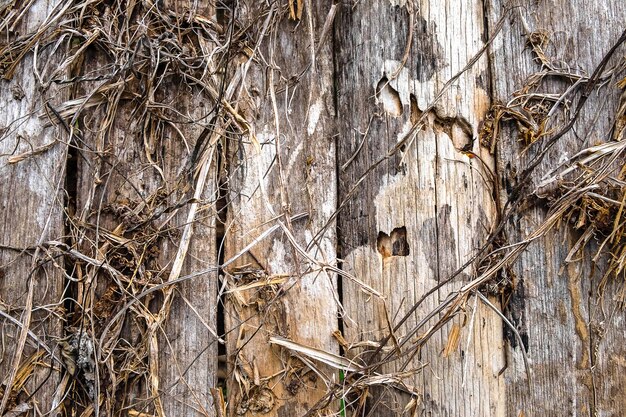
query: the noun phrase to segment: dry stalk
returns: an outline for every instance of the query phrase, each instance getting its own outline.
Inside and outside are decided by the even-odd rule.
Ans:
[[[34,54],[34,71],[43,93],[56,85],[74,93],[63,103],[41,102],[36,114],[66,131],[64,146],[94,166],[95,177],[78,212],[65,212],[70,235],[51,238],[44,233],[34,246],[19,250],[32,256],[32,275],[47,261],[78,285],[72,300],[74,313],[66,325],[61,354],[31,330],[34,284],[31,278],[20,321],[1,309],[0,315],[20,328],[10,374],[4,381],[0,415],[27,411],[29,404],[15,401],[38,364],[47,360],[66,372],[54,401],[61,409],[71,402],[82,416],[114,415],[125,412],[132,416],[165,415],[160,395],[170,390],[159,382],[159,339],[178,285],[220,268],[216,265],[183,275],[193,229],[203,217],[215,215],[217,195],[206,201],[210,167],[215,166],[220,144],[246,136],[260,153],[261,146],[240,100],[246,85],[247,70],[253,61],[269,70],[269,95],[275,116],[276,137],[281,137],[275,80],[280,74],[271,55],[265,57],[260,46],[276,32],[279,20],[288,14],[299,21],[304,3],[299,0],[282,7],[273,2],[256,17],[260,30],[255,40],[249,27],[242,27],[231,9],[228,21],[218,22],[191,10],[177,12],[161,8],[157,2],[115,2],[103,0],[64,1],[32,32],[13,37],[9,43],[0,44],[0,75],[10,80],[26,54]],[[603,279],[623,279],[626,272],[626,181],[625,158],[626,92],[617,107],[611,141],[583,149],[544,177],[537,190],[528,190],[531,175],[552,146],[571,129],[591,92],[618,76],[624,65],[605,70],[618,47],[626,40],[626,31],[591,75],[555,64],[545,53],[548,34],[527,29],[527,42],[540,68],[506,103],[494,103],[480,131],[481,143],[494,153],[503,122],[514,121],[524,147],[539,147],[538,155],[530,162],[500,215],[500,222],[476,255],[412,306],[396,322],[387,315],[387,336],[375,343],[355,345],[337,335],[348,354],[343,357],[276,336],[270,342],[293,353],[298,366],[323,378],[329,392],[308,414],[335,399],[356,395],[355,408],[362,407],[370,387],[383,386],[410,394],[414,400],[406,408],[414,410],[420,396],[408,381],[423,368],[407,369],[414,357],[433,335],[465,310],[469,297],[477,296],[519,334],[481,292],[487,283],[516,260],[530,244],[564,222],[582,233],[566,260],[572,262],[593,240],[599,242],[595,260],[607,255],[609,262]],[[228,266],[278,230],[287,238],[296,267],[290,276],[262,276],[256,280],[223,288],[223,292],[242,302],[241,292],[273,290],[275,298],[291,288],[294,278],[313,271],[349,280],[384,303],[384,295],[334,264],[316,259],[310,252],[374,168],[395,155],[402,146],[411,147],[426,117],[450,86],[480,59],[509,17],[505,12],[482,49],[445,84],[407,134],[355,182],[345,199],[307,247],[299,244],[292,223],[308,215],[289,213],[289,196],[280,156],[273,162],[281,180],[281,211],[274,210],[262,181],[258,186],[273,222],[247,246],[220,267]],[[138,129],[146,162],[160,182],[153,190],[143,191],[123,169],[109,139],[128,114]],[[549,202],[550,209],[543,224],[519,242],[509,243],[501,236],[506,222],[528,206],[522,196],[524,189]],[[246,397],[255,391],[266,394],[268,381],[294,371],[287,364],[283,373],[261,377],[256,365],[237,355],[232,377]],[[470,281],[421,318],[418,324],[399,332],[426,299],[473,264],[480,265]],[[172,85],[184,85],[212,109],[203,117],[194,117],[176,106],[178,95],[168,90]],[[166,132],[187,152],[174,175],[156,151]],[[13,32],[34,1],[0,7],[0,30]],[[112,175],[120,176],[135,200],[106,205],[104,194]],[[317,45],[311,49],[311,62],[300,75],[314,67],[317,52],[329,34],[337,9],[332,5]],[[128,405],[115,400],[143,383],[149,397],[141,403]],[[16,164],[44,153],[59,143],[53,142],[13,156],[8,162]],[[164,266],[158,248],[166,241],[177,242],[177,253],[171,262]],[[547,77],[562,79],[567,87],[558,94],[541,91]],[[96,50],[105,63],[89,72],[83,72],[83,62]],[[347,373],[340,384],[318,368],[318,362]],[[211,390],[217,415],[227,413],[222,391]],[[49,68],[38,59],[45,53],[63,58],[57,68]],[[396,77],[408,59],[413,34],[411,29],[400,65],[390,78]],[[203,132],[192,142],[185,132],[188,125],[199,127]],[[27,340],[40,348],[35,355],[23,358]],[[227,66],[235,57],[245,62],[236,71]],[[615,298],[626,304],[626,286]],[[183,225],[175,225],[175,216],[184,212]],[[458,345],[458,335],[450,341],[449,351]],[[138,339],[128,343],[129,327]],[[157,312],[149,304],[160,296]],[[396,366],[397,373],[382,373],[392,365]],[[311,46],[316,38],[309,20]],[[410,22],[414,20],[415,7],[411,1]],[[221,341],[210,323],[202,322]],[[280,142],[276,140],[276,155],[281,155]],[[68,267],[55,262],[60,255]],[[626,77],[617,86],[626,87]]]

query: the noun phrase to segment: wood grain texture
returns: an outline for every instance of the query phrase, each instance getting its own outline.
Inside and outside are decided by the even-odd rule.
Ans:
[[[99,269],[86,269],[85,280],[78,289],[90,334],[97,340],[102,337],[103,328],[129,299],[129,293],[138,293],[154,285],[191,274],[195,277],[141,299],[142,305],[129,310],[122,328],[114,327],[109,335],[121,334],[113,349],[103,352],[112,358],[99,364],[104,402],[100,411],[110,415],[126,410],[163,416],[214,416],[211,391],[217,384],[217,253],[216,242],[217,162],[218,154],[216,137],[220,127],[205,122],[213,112],[215,100],[196,84],[190,86],[180,74],[165,70],[171,61],[160,53],[172,43],[197,42],[203,32],[177,34],[182,37],[170,42],[173,33],[164,31],[153,15],[147,18],[148,31],[155,39],[150,49],[140,42],[135,46],[146,60],[138,59],[124,82],[105,92],[100,91],[98,82],[83,82],[76,91],[77,100],[104,94],[107,100],[82,112],[76,120],[85,136],[77,168],[76,224],[85,228],[85,237],[76,243],[95,258],[105,258],[124,274],[121,282]],[[215,9],[205,2],[172,1],[161,6],[160,13],[171,18],[170,24],[179,25],[183,16],[211,16]],[[89,51],[80,73],[94,77],[107,72],[111,63],[108,55],[93,47]],[[192,154],[201,137],[208,152],[198,154],[194,165]],[[206,180],[201,185],[197,172],[206,163]],[[136,3],[135,16],[148,15],[146,9]],[[201,48],[189,60],[203,61]],[[164,293],[171,292],[171,303],[164,303]],[[191,238],[187,247],[181,242],[188,232]],[[180,270],[174,273],[179,256],[183,261]],[[213,85],[214,78],[200,81]],[[150,77],[158,73],[158,83]],[[124,369],[134,369],[136,376]]]
[[[599,298],[597,290],[606,263],[602,261],[595,266],[588,262],[596,253],[593,243],[581,256],[583,263],[566,263],[565,259],[579,236],[562,224],[560,229],[550,233],[529,247],[514,266],[515,286],[507,313],[528,343],[526,347],[533,371],[533,384],[529,391],[522,363],[521,346],[513,341],[506,344],[509,364],[505,373],[506,381],[507,415],[542,416],[583,415],[613,416],[622,415],[624,408],[624,363],[617,358],[624,356],[624,311],[617,308],[613,295],[620,290],[620,283],[612,281]],[[542,69],[527,43],[530,33],[541,33],[546,36],[545,52],[549,61],[556,66],[589,76],[619,37],[624,28],[626,8],[621,2],[605,1],[592,2],[564,1],[531,2],[509,3],[505,6],[520,5],[494,43],[492,51],[492,75],[494,100],[505,103],[513,98],[512,94],[526,84],[530,76]],[[608,139],[620,92],[615,88],[613,80],[592,94],[573,129],[554,146],[532,176],[533,186],[553,167],[580,150]],[[497,167],[502,183],[501,197],[507,198],[507,186],[515,185],[516,178],[541,148],[541,142],[527,148],[520,142],[517,130],[511,125],[505,127],[497,145]],[[546,210],[537,208],[525,212],[506,228],[510,243],[522,239],[545,219]],[[542,81],[540,92],[563,92],[571,84],[555,77]],[[492,27],[501,15],[506,2],[490,1],[488,5],[488,25]]]
[[[336,205],[334,115],[331,42],[320,44],[324,22],[330,7],[324,2],[308,2],[301,21],[288,20],[288,9],[273,2],[269,7],[251,1],[242,3],[242,25],[251,24],[253,56],[238,58],[236,70],[245,74],[238,104],[252,128],[240,143],[230,141],[229,198],[225,259],[232,259],[274,225],[279,229],[261,240],[225,269],[227,283],[226,326],[229,356],[229,415],[301,416],[308,412],[326,392],[325,380],[338,382],[338,372],[313,361],[316,372],[289,350],[268,343],[270,336],[281,336],[299,343],[338,354],[338,347],[331,334],[337,329],[337,298],[334,273],[322,270],[322,266],[336,264],[334,223],[329,221]],[[338,403],[322,404],[329,411],[338,411]],[[303,213],[305,217],[290,222],[289,217]],[[246,291],[239,288],[246,284],[258,285]]]
[[[345,4],[335,31],[338,115],[340,136],[338,140],[339,202],[347,199],[355,185],[365,176],[339,217],[341,256],[345,261],[343,268],[384,294],[384,301],[362,291],[358,286],[344,280],[343,300],[347,313],[345,324],[348,342],[376,341],[390,331],[386,316],[394,324],[429,290],[445,279],[475,253],[492,227],[495,213],[491,193],[493,185],[488,173],[493,167],[492,158],[472,140],[489,105],[487,61],[485,55],[446,92],[425,118],[425,124],[411,144],[367,174],[368,169],[393,148],[423,114],[447,81],[467,64],[482,46],[482,6],[480,2],[414,3],[412,16],[409,2],[361,2],[353,7]],[[423,363],[428,366],[404,382],[415,387],[419,402],[418,413],[437,416],[504,415],[503,380],[497,376],[503,365],[502,327],[497,316],[472,300],[466,308],[466,316],[455,319],[454,324],[462,327],[459,344],[452,344],[448,357],[441,356],[447,344],[450,325],[435,335],[405,369],[418,369]],[[454,283],[444,286],[425,302],[396,333],[398,341],[405,341],[410,330],[475,271],[472,265]],[[387,394],[376,393],[365,410],[381,416],[401,415],[410,398],[391,389]],[[403,69],[399,68],[412,27],[412,39],[408,59]],[[401,371],[403,361],[395,361],[382,368],[383,373]],[[467,157],[467,149],[481,156],[488,169],[475,158]]]
[[[13,364],[20,334],[24,325],[45,344],[49,350],[55,350],[57,343],[55,339],[61,335],[62,325],[58,314],[62,313],[63,261],[57,258],[56,265],[52,263],[43,249],[35,250],[37,246],[47,241],[63,238],[64,178],[65,160],[67,148],[61,130],[51,125],[45,114],[45,102],[57,103],[64,100],[66,93],[53,86],[42,86],[42,82],[48,82],[60,59],[58,54],[50,54],[49,50],[39,50],[38,60],[34,61],[32,51],[26,51],[22,62],[17,64],[11,76],[2,68],[3,78],[0,83],[0,311],[22,323],[19,328],[4,317],[0,317],[1,336],[0,399],[4,400],[11,371],[17,371]],[[49,413],[60,378],[59,366],[29,335],[22,353],[18,372],[28,375],[32,366],[32,375],[20,389],[13,386],[4,411],[9,412],[16,406],[23,406],[30,392],[37,396],[38,412]],[[57,2],[36,1],[11,32],[3,28],[0,50],[5,55],[7,46],[34,33],[50,14]],[[37,79],[35,68],[41,78]],[[37,358],[36,352],[43,354]]]
[[[215,416],[211,392],[217,385],[217,304],[218,276],[217,271],[202,274],[190,281],[176,286],[173,304],[159,336],[159,375],[163,392],[164,411],[166,416]],[[182,195],[170,204],[177,204],[191,197],[199,197],[196,214],[190,219],[191,204],[187,204],[173,220],[173,225],[184,233],[187,226],[192,220],[191,238],[180,276],[210,269],[218,264],[217,232],[218,168],[219,151],[217,144],[224,125],[210,126],[203,122],[213,113],[216,97],[210,97],[199,89],[185,86],[184,80],[174,76],[163,89],[163,102],[175,104],[176,112],[187,116],[180,119],[172,112],[171,118],[180,122],[174,127],[195,147],[203,134],[208,134],[207,153],[203,164],[208,164],[205,184],[201,185],[198,179],[200,173],[192,180],[187,195]],[[165,149],[162,158],[171,186],[180,182],[180,175],[191,155],[174,128],[164,128],[161,145]],[[187,14],[215,18],[217,2],[213,0],[193,1],[172,0],[164,3],[166,8],[177,13],[181,27]],[[203,34],[197,37],[207,43],[195,53],[198,59],[216,46]],[[163,252],[171,258],[180,251],[180,243],[170,239]],[[214,68],[208,60],[204,59],[204,65]],[[219,81],[215,76],[212,81],[216,87]],[[203,162],[199,162],[198,170],[202,169]]]
[[[480,141],[491,111],[505,104],[523,117],[536,117],[541,128],[557,128],[576,107],[581,93],[572,80],[590,75],[625,29],[626,3],[612,0],[461,0],[225,1],[167,0],[160,2],[64,1],[66,16],[54,12],[56,2],[34,0],[13,30],[0,18],[0,58],[21,60],[0,87],[0,408],[35,407],[29,415],[47,415],[54,402],[65,401],[54,415],[94,415],[287,417],[307,415],[398,416],[622,416],[626,407],[626,354],[625,287],[622,278],[602,280],[609,256],[591,261],[598,249],[597,234],[573,260],[566,259],[582,235],[564,222],[535,241],[480,291],[513,322],[522,342],[483,301],[469,295],[455,315],[420,348],[415,349],[443,312],[417,328],[419,322],[500,255],[471,263],[451,282],[445,281],[477,253],[495,227],[523,172],[546,145],[528,127],[506,118],[494,143]],[[582,149],[619,138],[612,129],[623,92],[615,84],[626,75],[624,68],[592,89],[574,127],[548,151],[523,190],[523,204],[491,247],[506,252],[545,222],[553,194],[531,194],[546,173]],[[32,333],[66,360],[54,366],[48,354],[36,357],[35,337],[28,335],[19,368],[37,364],[17,398],[2,393],[18,369],[12,364],[20,330],[11,320],[27,323]],[[370,370],[343,373],[287,346],[284,340],[354,359],[356,365],[380,363]],[[57,17],[33,58],[31,45],[24,46],[24,56],[2,49],[21,40],[52,15]],[[226,339],[227,381],[218,380],[218,335]],[[448,85],[494,35],[489,51]],[[0,16],[24,6],[18,2],[0,1]],[[624,63],[624,44],[605,68]],[[445,282],[412,313],[406,314],[428,291]],[[348,343],[340,349],[332,333],[340,328]],[[532,380],[525,370],[522,351],[530,358]],[[372,356],[378,342],[392,333],[384,348]],[[222,394],[229,410],[213,407]],[[532,77],[548,68],[555,70],[542,79]],[[540,123],[553,105],[554,119]],[[424,122],[411,138],[405,137],[418,122]],[[553,100],[567,90],[568,94],[556,107]],[[345,397],[326,400],[329,391]]]

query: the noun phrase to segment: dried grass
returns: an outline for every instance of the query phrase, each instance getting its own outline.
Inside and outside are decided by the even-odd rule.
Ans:
[[[70,233],[63,241],[47,241],[21,251],[40,254],[60,268],[77,289],[58,351],[32,333],[28,316],[21,323],[0,309],[0,314],[20,327],[20,342],[14,360],[18,365],[4,382],[0,415],[22,412],[32,406],[17,399],[32,396],[24,387],[37,366],[62,367],[65,376],[56,400],[61,414],[98,415],[164,416],[158,358],[158,336],[169,313],[176,286],[218,267],[182,275],[193,226],[201,216],[216,214],[216,199],[200,207],[211,166],[216,164],[219,143],[246,134],[259,147],[251,126],[241,113],[235,95],[247,74],[228,67],[229,61],[240,55],[259,61],[259,43],[249,27],[239,27],[235,19],[218,23],[195,10],[164,10],[155,2],[111,2],[103,0],[74,1],[64,0],[33,33],[22,34],[0,46],[0,75],[10,80],[26,54],[35,54],[34,68],[42,90],[57,89],[72,91],[79,95],[64,102],[41,104],[40,117],[67,130],[67,147],[123,177],[112,150],[102,146],[125,112],[140,127],[146,159],[161,179],[160,186],[144,198],[131,179],[124,177],[137,199],[126,204],[99,206],[94,193],[79,213],[66,212]],[[269,340],[294,356],[287,373],[303,368],[324,380],[328,394],[310,410],[309,416],[341,397],[358,414],[374,386],[390,387],[412,395],[405,412],[413,413],[420,399],[417,390],[408,383],[421,369],[407,369],[420,349],[453,318],[468,310],[467,302],[473,295],[499,313],[481,293],[498,272],[510,266],[532,242],[562,224],[570,224],[581,235],[567,259],[571,263],[592,240],[598,242],[596,258],[610,257],[603,279],[624,279],[626,260],[625,171],[624,167],[626,94],[617,110],[611,141],[585,148],[553,170],[534,191],[529,178],[552,145],[573,126],[587,97],[602,85],[625,87],[626,78],[615,84],[615,77],[624,71],[625,61],[607,70],[609,60],[626,38],[624,34],[591,76],[553,65],[544,52],[547,34],[529,31],[528,43],[540,68],[507,104],[494,104],[481,130],[481,142],[494,152],[504,122],[515,121],[523,147],[541,146],[541,152],[530,162],[502,212],[499,224],[478,254],[407,310],[399,321],[389,320],[388,336],[374,344],[353,346],[339,334],[335,335],[347,353],[343,357],[276,336]],[[279,218],[237,255],[220,266],[228,265],[279,229],[290,240],[295,256],[318,270],[353,281],[372,296],[383,300],[383,295],[345,271],[312,258],[292,234],[288,223],[307,216],[302,213],[284,221]],[[255,364],[240,358],[231,377],[244,395],[241,410],[263,412],[275,401],[265,385],[277,375],[261,377]],[[549,202],[550,210],[545,221],[522,242],[506,243],[501,234],[508,219],[528,206],[523,192]],[[481,265],[476,276],[402,335],[396,333],[426,299],[472,264]],[[224,291],[238,304],[246,303],[241,293],[263,290],[278,293],[290,279],[285,276],[261,276],[249,281],[230,281]],[[213,110],[200,121],[178,109],[170,91],[163,91],[174,83],[194,89],[196,95],[211,104]],[[155,159],[153,150],[165,130],[187,151],[189,158],[174,176],[163,159]],[[33,2],[0,8],[0,31],[14,30],[27,13]],[[261,35],[275,30],[280,16],[301,17],[304,2],[294,1],[270,19],[270,13],[259,15]],[[403,147],[412,144],[423,120],[419,120],[403,140],[353,185],[355,190],[372,170]],[[179,241],[177,254],[169,265],[160,265],[160,246],[169,238]],[[557,77],[569,83],[565,91],[555,94],[540,91],[545,77]],[[87,74],[79,70],[95,49],[107,62]],[[142,403],[130,404],[118,400],[142,385],[148,395]],[[9,163],[18,163],[48,151],[52,143],[12,157]],[[202,133],[193,146],[178,125],[202,126]],[[212,389],[217,415],[227,415],[223,391]],[[489,44],[443,87],[430,109],[449,86],[478,60]],[[28,358],[21,358],[27,338],[42,349]],[[45,54],[62,58],[54,69],[37,60]],[[458,324],[449,340],[445,355],[460,343]],[[320,362],[345,373],[341,382],[319,366]],[[185,206],[187,216],[181,229],[173,224],[175,216]],[[336,9],[332,8],[322,38],[327,37]],[[125,339],[129,325],[138,338],[132,343]],[[398,373],[381,373],[381,367],[394,364]],[[616,298],[626,303],[626,284]],[[156,310],[149,303],[158,296],[160,301]],[[55,262],[61,255],[66,260],[63,268]],[[504,16],[496,28],[494,37],[505,22]],[[90,120],[84,117],[97,112],[99,118]],[[344,200],[331,220],[345,206]]]

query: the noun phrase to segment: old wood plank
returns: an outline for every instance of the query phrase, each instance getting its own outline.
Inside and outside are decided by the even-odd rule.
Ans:
[[[217,99],[202,86],[207,84],[217,91],[214,75],[203,68],[215,71],[215,62],[208,62],[211,35],[204,23],[214,17],[214,8],[207,2],[167,1],[157,10],[137,4],[133,10],[102,8],[100,16],[118,23],[119,27],[108,27],[110,39],[121,39],[121,47],[135,49],[138,55],[131,65],[111,82],[102,84],[98,77],[110,78],[111,56],[98,47],[89,48],[80,73],[95,81],[82,82],[76,90],[76,99],[95,97],[96,105],[85,107],[79,115],[71,114],[83,134],[84,143],[79,150],[76,221],[77,246],[95,259],[106,260],[123,274],[115,278],[98,268],[83,268],[84,279],[77,291],[81,305],[76,309],[88,319],[83,324],[96,342],[105,342],[100,351],[100,392],[105,398],[100,412],[111,415],[122,410],[160,415],[214,415],[211,391],[217,384],[217,345],[216,330],[217,292],[216,205],[217,199],[217,142],[223,123],[211,124]],[[194,277],[142,298],[123,315],[124,320],[113,321],[123,305],[156,285],[190,275]],[[136,25],[140,16],[149,38],[125,38],[124,25]],[[197,143],[202,152],[193,154]],[[179,32],[181,26],[193,28]],[[196,71],[183,66],[190,63]]]
[[[299,7],[305,6],[301,20],[296,21],[288,19],[288,9],[271,2],[270,6],[255,2],[241,4],[243,26],[252,28],[251,57],[239,57],[236,70],[243,74],[243,86],[237,104],[250,124],[250,130],[239,143],[233,140],[229,144],[229,198],[225,257],[226,261],[244,253],[226,268],[226,324],[229,358],[228,398],[230,415],[250,415],[285,416],[305,415],[327,391],[327,384],[340,381],[338,372],[296,352],[269,343],[270,337],[277,336],[332,353],[338,353],[338,345],[331,335],[337,328],[337,298],[334,274],[323,270],[323,266],[336,264],[334,222],[329,222],[336,203],[333,84],[331,37],[322,32],[331,8],[324,2],[298,2]],[[336,413],[339,405],[334,403],[321,405]],[[278,230],[268,236],[265,231],[276,226]]]
[[[45,352],[56,350],[55,357],[59,357],[55,339],[61,335],[62,325],[59,315],[62,311],[63,273],[63,261],[58,258],[52,263],[45,250],[37,247],[50,240],[63,239],[64,229],[63,222],[64,196],[62,192],[67,151],[62,131],[51,124],[45,115],[47,102],[56,103],[68,95],[54,86],[46,85],[60,60],[58,53],[51,53],[49,48],[40,48],[36,61],[27,41],[39,30],[59,2],[35,1],[21,18],[16,18],[22,10],[19,4],[3,4],[0,20],[3,26],[0,53],[2,59],[0,99],[0,306],[2,333],[2,348],[0,368],[0,415],[17,408],[27,411],[35,407],[39,413],[51,412],[60,378],[59,370],[62,365]],[[21,345],[20,337],[25,328],[46,346],[41,345],[30,335],[26,336],[25,347]],[[13,318],[14,322],[7,320],[5,315]]]
[[[176,286],[174,300],[159,338],[159,371],[165,416],[216,416],[211,392],[217,385],[217,291],[218,279],[217,270],[202,274],[190,281]],[[171,117],[178,120],[175,126],[195,147],[204,134],[208,135],[205,156],[198,164],[198,173],[192,182],[190,191],[182,199],[192,197],[199,198],[195,215],[189,213],[195,208],[188,204],[173,220],[173,224],[182,231],[181,241],[170,240],[165,248],[178,258],[181,254],[181,246],[187,232],[191,234],[189,244],[179,276],[209,270],[218,264],[217,242],[218,158],[217,140],[223,133],[221,120],[214,127],[201,122],[212,114],[217,100],[196,86],[189,89],[187,80],[173,76],[170,81],[170,85],[163,88],[163,102],[172,103],[177,112],[187,116],[180,119],[172,112]],[[191,155],[179,138],[173,143],[176,133],[174,129],[165,129],[162,141],[165,151],[163,157],[164,171],[170,173],[171,184],[175,184],[174,175],[179,175]],[[177,1],[164,2],[167,9],[176,13],[178,26],[183,26],[187,15],[216,19],[216,2],[211,0],[197,1]],[[213,70],[217,71],[217,62],[210,62],[206,54],[217,46],[211,41],[205,27],[197,36],[202,47],[192,54],[197,61]],[[217,87],[219,79],[214,77],[211,82]],[[190,37],[188,43],[196,42],[195,37]],[[170,271],[169,280],[177,276]],[[202,175],[208,176],[204,181]]]
[[[529,390],[522,364],[521,346],[511,339],[507,346],[509,365],[504,375],[507,381],[507,415],[544,416],[571,415],[619,415],[623,409],[624,365],[617,358],[624,355],[624,312],[616,309],[614,295],[619,289],[619,283],[612,281],[601,298],[596,291],[607,262],[603,261],[593,266],[590,261],[598,247],[589,249],[577,255],[583,263],[566,263],[565,259],[580,236],[562,224],[560,229],[552,232],[528,248],[513,268],[515,289],[506,309],[527,342],[526,348],[532,364],[533,383]],[[530,76],[547,67],[541,65],[528,42],[533,34],[535,41],[545,39],[545,44],[539,43],[549,64],[560,70],[589,76],[621,34],[626,11],[622,3],[609,1],[589,2],[554,1],[550,2],[517,2],[524,6],[514,10],[511,20],[492,47],[493,99],[505,103],[513,98],[513,94],[527,84]],[[531,192],[545,174],[578,151],[608,139],[620,93],[612,81],[590,96],[574,128],[554,146],[532,176]],[[497,145],[497,166],[502,183],[501,195],[505,198],[521,172],[540,151],[544,141],[527,146],[519,140],[519,131],[512,125],[505,127]],[[528,210],[507,227],[509,243],[521,240],[546,219],[545,207]],[[554,76],[542,80],[537,92],[562,94],[573,83]],[[488,2],[488,26],[493,26],[503,12],[504,2]],[[577,97],[577,91],[566,98],[570,109],[575,109]],[[524,106],[528,108],[541,103],[530,100]],[[520,96],[517,103],[523,103],[524,96]]]
[[[339,217],[340,243],[344,269],[384,294],[384,301],[362,291],[358,286],[344,280],[344,304],[348,317],[345,321],[346,336],[351,343],[379,340],[389,332],[388,321],[395,323],[429,290],[447,278],[476,252],[493,225],[495,211],[491,195],[493,159],[472,140],[489,105],[487,61],[484,56],[447,90],[433,108],[429,107],[444,84],[467,64],[483,45],[482,3],[450,1],[436,5],[428,2],[362,2],[352,7],[344,7],[336,31],[336,66],[338,73],[338,165],[342,167],[339,180],[339,203],[350,198]],[[379,371],[386,373],[428,367],[404,381],[414,387],[420,412],[436,415],[504,415],[503,382],[498,373],[503,365],[501,322],[494,313],[471,301],[463,318],[459,317],[434,336],[408,365],[401,360],[391,362]],[[398,341],[415,340],[410,330],[476,270],[472,265],[454,283],[444,286],[425,302],[396,333]],[[385,386],[386,395],[376,394],[367,407],[376,415],[401,415],[409,397]],[[424,125],[412,142],[368,173],[369,168],[387,154],[423,115]],[[451,326],[461,326],[460,341],[451,344],[447,358],[442,355],[451,331]],[[402,66],[407,41],[411,42],[407,62]],[[474,151],[480,158],[469,158],[467,151]],[[364,180],[348,198],[363,176]]]

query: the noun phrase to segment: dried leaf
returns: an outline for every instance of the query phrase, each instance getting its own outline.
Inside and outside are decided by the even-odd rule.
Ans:
[[[457,349],[459,345],[460,339],[460,333],[461,327],[458,323],[454,323],[452,327],[448,336],[447,344],[443,351],[443,357],[447,357]]]
[[[346,358],[315,348],[307,346],[279,337],[271,337],[269,342],[284,347],[288,349],[324,363],[334,368],[352,372],[359,372],[363,369],[358,364]]]

